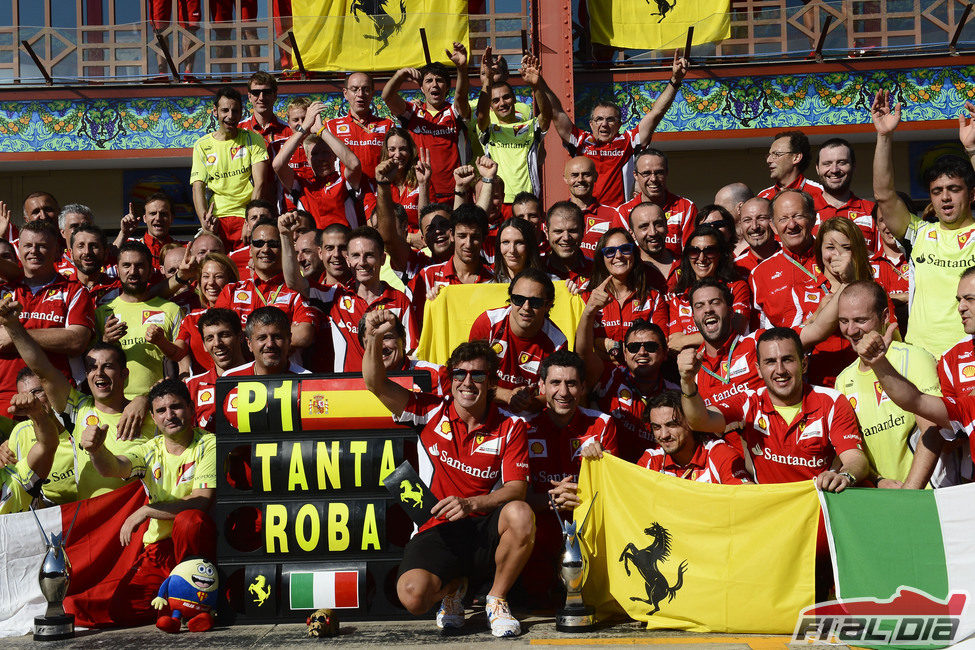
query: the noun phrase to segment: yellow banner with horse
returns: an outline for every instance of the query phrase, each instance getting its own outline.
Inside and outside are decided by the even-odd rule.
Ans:
[[[819,518],[819,501],[812,481],[791,484],[730,486],[709,484],[667,476],[606,455],[599,461],[583,461],[578,485],[582,502],[574,517],[581,526],[582,549],[590,565],[584,591],[584,603],[595,607],[600,621],[622,614],[647,623],[648,629],[675,629],[699,632],[775,634],[792,634],[801,609],[814,603],[816,534]]]
[[[467,0],[292,0],[293,32],[305,69],[313,71],[377,71],[394,70],[404,67],[420,67],[426,63],[419,30],[425,28],[431,60],[451,65],[446,54],[454,40],[468,46]]]

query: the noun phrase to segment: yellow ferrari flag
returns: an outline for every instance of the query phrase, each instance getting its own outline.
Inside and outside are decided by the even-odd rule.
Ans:
[[[598,618],[605,619],[622,610],[633,619],[646,622],[648,629],[670,628],[698,632],[792,634],[801,609],[814,603],[814,570],[819,504],[813,481],[775,485],[715,485],[667,476],[605,454],[599,461],[583,460],[578,484],[582,503],[574,515],[580,524],[588,513],[582,532],[583,549],[590,562],[583,601],[596,608]]]
[[[696,45],[730,38],[730,0],[589,0],[588,5],[591,28],[591,38],[595,42],[621,48],[644,49],[670,49],[681,48],[685,45],[687,32],[690,27],[694,28],[692,44]]]
[[[293,32],[305,69],[316,71],[352,70],[361,71],[395,70],[404,67],[420,67],[426,63],[418,29],[424,28],[427,36],[431,60],[449,63],[445,50],[450,50],[454,40],[468,46],[467,0],[292,0]]]
[[[449,285],[442,288],[434,300],[426,302],[420,339],[416,353],[417,358],[442,365],[446,363],[450,354],[458,344],[468,341],[471,327],[478,316],[487,310],[505,306],[508,299],[508,284],[496,283],[492,284],[473,284]],[[555,301],[548,318],[567,336],[569,349],[573,348],[576,329],[585,305],[579,296],[570,294],[562,281],[554,282],[556,290]]]

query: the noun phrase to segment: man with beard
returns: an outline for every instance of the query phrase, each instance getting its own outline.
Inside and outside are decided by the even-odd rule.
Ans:
[[[545,216],[545,220],[548,248],[542,258],[543,268],[552,280],[570,280],[578,286],[583,286],[592,273],[592,260],[583,253],[581,247],[584,230],[584,218],[582,210],[571,201],[560,201],[551,206]]]
[[[647,449],[637,464],[648,469],[679,478],[700,482],[735,485],[752,483],[743,459],[734,449],[722,440],[693,431],[688,424],[682,408],[680,392],[674,390],[668,390],[651,397],[648,402],[649,425],[653,438],[660,447]]]
[[[652,148],[646,148],[636,157],[634,175],[636,183],[634,198],[618,207],[620,215],[627,215],[633,208],[642,203],[651,203],[660,207],[664,212],[667,226],[666,247],[675,256],[679,257],[687,238],[693,229],[698,211],[694,203],[688,199],[670,192],[667,185],[667,180],[669,173],[669,164],[665,152]]]
[[[781,248],[776,239],[771,226],[772,214],[771,202],[767,199],[760,197],[755,197],[743,203],[740,210],[739,225],[742,239],[747,247],[735,259],[735,264],[751,273],[759,264],[773,255]]]
[[[197,426],[212,431],[214,426],[213,416],[215,409],[215,385],[217,378],[245,363],[242,348],[242,330],[239,318],[232,310],[214,308],[206,311],[200,318],[197,325],[205,350],[212,360],[214,367],[207,371],[190,377],[187,386],[195,408],[195,417]]]
[[[107,243],[104,232],[95,225],[82,225],[72,233],[69,241],[72,263],[72,267],[61,270],[62,275],[78,282],[87,289],[94,305],[99,305],[106,294],[118,288],[117,267],[113,266],[106,270],[105,266]]]
[[[662,208],[655,203],[645,202],[635,205],[629,212],[629,228],[640,250],[641,259],[651,272],[650,277],[651,284],[662,294],[666,294],[669,286],[676,282],[677,272],[680,267],[680,258],[674,255],[666,245],[668,231],[667,218]]]
[[[392,323],[392,327],[387,329],[380,339],[383,366],[390,372],[426,372],[430,379],[430,389],[421,388],[414,381],[414,389],[442,396],[450,394],[450,379],[444,366],[421,360],[414,359],[407,355],[406,331],[401,320],[396,318],[389,320],[381,309],[365,313],[358,323],[357,334],[360,346],[365,349],[365,339],[372,335],[373,330],[386,322]]]
[[[66,376],[70,378],[69,359],[82,354],[90,341],[94,327],[94,311],[88,291],[78,283],[66,278],[55,270],[55,264],[61,254],[59,233],[52,223],[43,218],[26,223],[21,231],[19,253],[23,271],[23,280],[5,283],[4,293],[10,292],[23,309],[19,318],[31,336],[52,357],[52,361]],[[25,364],[6,336],[0,335],[0,413],[4,412],[16,388],[15,378]]]
[[[822,183],[822,192],[814,197],[817,214],[817,226],[835,216],[841,216],[853,220],[863,233],[867,246],[868,253],[874,252],[878,245],[878,236],[872,215],[875,204],[871,201],[859,198],[850,189],[856,164],[854,152],[849,142],[841,138],[832,138],[820,145],[816,166],[816,171]]]
[[[185,384],[175,379],[168,379],[154,386],[148,395],[153,421],[161,434],[121,453],[107,448],[108,434],[107,426],[88,425],[80,437],[80,445],[90,456],[92,464],[101,476],[124,481],[134,476],[142,478],[149,501],[126,519],[120,531],[120,541],[123,547],[131,542],[135,531],[145,520],[150,522],[142,537],[143,548],[129,571],[107,598],[109,602],[94,606],[89,597],[76,604],[82,612],[101,612],[101,620],[85,621],[89,625],[139,625],[153,621],[160,614],[151,604],[162,583],[176,565],[192,556],[202,556],[211,562],[215,560],[216,526],[208,513],[213,506],[216,490],[216,441],[213,434],[194,428],[193,406]],[[208,630],[195,617],[188,627],[192,631]],[[180,620],[165,619],[170,631],[179,631]],[[215,580],[215,576],[194,576],[194,581]]]
[[[279,374],[309,374],[308,370],[290,360],[292,350],[291,341],[291,328],[288,315],[276,306],[266,306],[256,309],[248,316],[245,331],[247,345],[254,360],[226,371],[223,376],[255,376]]]
[[[377,117],[374,112],[372,103],[375,91],[374,80],[370,74],[363,72],[352,72],[348,76],[343,87],[343,95],[348,105],[348,111],[346,115],[328,120],[323,128],[327,129],[344,143],[356,156],[360,162],[363,176],[370,180],[375,178],[375,169],[380,160],[385,134],[395,125],[391,119]]]
[[[599,238],[610,228],[624,225],[617,210],[601,203],[594,198],[593,191],[597,178],[596,166],[592,159],[584,156],[578,156],[565,163],[564,180],[569,189],[570,201],[582,211],[584,221],[581,247],[586,257],[591,257]]]
[[[153,267],[158,270],[162,264],[160,254],[164,246],[175,242],[170,233],[173,217],[171,200],[165,193],[153,193],[146,201],[143,219],[147,230],[141,240],[148,248],[153,260]],[[121,241],[116,245],[121,246]]]
[[[567,338],[548,316],[555,299],[555,289],[551,279],[542,271],[528,268],[516,275],[508,286],[509,306],[490,309],[479,315],[471,325],[469,341],[486,340],[499,359],[497,388],[494,398],[514,413],[539,410],[543,403],[534,395],[541,362],[554,352],[567,348]]]
[[[152,259],[148,248],[139,241],[127,241],[119,248],[118,268],[121,292],[117,297],[100,306],[95,312],[95,319],[100,338],[105,342],[119,345],[125,351],[128,364],[128,380],[125,387],[126,399],[147,394],[151,386],[164,377],[164,357],[180,358],[183,351],[173,343],[181,320],[181,310],[176,304],[158,297],[149,297],[149,278],[152,271]]]
[[[778,132],[774,137],[766,161],[770,177],[775,184],[759,192],[758,196],[771,200],[784,189],[793,189],[805,192],[814,198],[822,192],[822,186],[816,182],[808,180],[803,174],[809,164],[811,155],[808,137],[800,130]]]

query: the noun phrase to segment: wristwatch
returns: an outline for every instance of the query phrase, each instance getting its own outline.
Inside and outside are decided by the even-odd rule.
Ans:
[[[301,133],[307,133],[306,129],[300,124],[295,127],[294,126],[294,131]]]
[[[845,476],[849,481],[851,486],[856,484],[857,482],[856,477],[849,472],[840,472],[839,475],[841,476]]]

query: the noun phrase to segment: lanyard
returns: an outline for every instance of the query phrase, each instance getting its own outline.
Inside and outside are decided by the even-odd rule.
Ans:
[[[814,274],[805,267],[797,262],[796,260],[789,255],[783,251],[783,255],[785,256],[787,260],[809,277],[815,283],[818,285],[817,276]]]
[[[702,370],[706,373],[724,384],[728,384],[730,381],[730,372],[732,361],[732,356],[739,339],[737,337],[730,347],[726,363],[727,369],[724,377],[713,372],[709,369],[702,366]]]
[[[276,299],[281,291],[284,285],[279,285],[275,291],[271,294],[270,299],[270,304],[258,287],[256,283],[252,283],[257,294],[261,299],[265,306],[272,305],[274,304]]]

